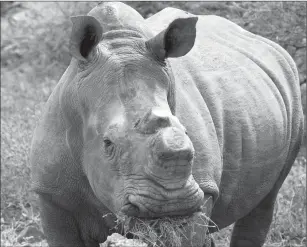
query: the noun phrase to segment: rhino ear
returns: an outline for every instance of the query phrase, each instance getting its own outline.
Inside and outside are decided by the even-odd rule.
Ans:
[[[164,30],[146,42],[147,47],[152,50],[157,57],[162,60],[168,57],[180,57],[186,55],[192,48],[194,44],[196,36],[196,24],[199,17],[189,17],[187,18],[180,18],[176,19]]]
[[[93,50],[100,40],[103,32],[102,28],[100,24],[96,18],[92,16],[72,16],[71,20],[73,24],[72,31],[69,44],[69,48],[71,55],[79,60],[85,61],[92,50]]]

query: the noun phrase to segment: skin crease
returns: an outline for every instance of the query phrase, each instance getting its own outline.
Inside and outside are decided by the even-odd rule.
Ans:
[[[262,246],[271,222],[273,207],[277,193],[292,165],[300,145],[303,128],[303,116],[301,106],[297,71],[292,58],[276,44],[246,31],[225,19],[214,16],[198,16],[195,41],[190,31],[195,25],[195,16],[180,10],[168,8],[145,20],[134,10],[122,3],[103,3],[89,13],[93,18],[82,17],[84,21],[101,25],[103,34],[99,42],[92,49],[86,59],[81,59],[77,49],[71,50],[74,58],[48,100],[45,111],[33,137],[31,152],[33,190],[39,194],[43,227],[50,246],[99,246],[113,231],[115,217],[106,215],[123,212],[141,217],[154,217],[194,213],[208,199],[206,212],[220,229],[236,222],[230,246]],[[171,30],[172,40],[179,42],[169,46],[171,57],[161,60],[167,53],[162,46],[167,30]],[[173,31],[167,27],[178,18],[184,18],[181,31]],[[74,26],[73,44],[80,44],[83,28]]]

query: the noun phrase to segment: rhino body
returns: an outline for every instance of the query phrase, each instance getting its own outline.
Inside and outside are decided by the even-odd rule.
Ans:
[[[301,144],[303,129],[303,117],[297,68],[289,54],[277,44],[247,31],[226,19],[216,16],[196,16],[174,8],[167,8],[145,20],[136,11],[121,3],[106,3],[98,6],[85,17],[73,20],[74,28],[71,40],[72,61],[48,100],[43,117],[34,134],[31,156],[33,180],[33,188],[40,196],[42,224],[50,246],[99,246],[113,232],[114,218],[105,215],[122,212],[128,215],[143,217],[156,217],[183,215],[197,211],[204,201],[208,202],[207,213],[220,229],[235,223],[230,246],[262,246],[271,223],[274,204],[277,194],[295,159]],[[103,55],[91,59],[91,53],[79,43],[84,23],[88,23],[90,37],[88,45]],[[117,156],[116,163],[107,161],[106,155]],[[171,23],[178,22],[173,30]],[[116,141],[120,148],[113,146]],[[218,228],[210,228],[212,232]]]

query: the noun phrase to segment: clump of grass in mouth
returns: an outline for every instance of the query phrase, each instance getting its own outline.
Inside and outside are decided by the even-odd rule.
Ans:
[[[202,239],[206,238],[206,234],[209,224],[210,219],[205,213],[201,212],[197,212],[192,215],[188,216],[165,217],[161,218],[149,219],[133,217],[123,216],[117,216],[117,228],[120,224],[122,228],[124,236],[131,235],[133,236],[133,238],[139,239],[144,242],[150,247],[186,247],[182,245],[184,242],[191,241],[192,244],[191,247],[193,246],[193,241],[191,240],[197,233],[202,235]],[[195,247],[202,246],[202,244],[196,243]]]

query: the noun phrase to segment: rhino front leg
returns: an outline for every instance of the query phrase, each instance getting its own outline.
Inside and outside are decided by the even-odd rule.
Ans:
[[[289,172],[294,162],[299,150],[300,141],[297,141],[294,145],[293,150],[288,157],[288,159],[284,168],[280,174],[278,179],[274,186],[268,195],[261,201],[259,205],[255,208],[247,215],[236,222],[233,231],[231,240],[230,247],[261,247],[264,243],[272,221],[274,206],[278,192]]]
[[[71,214],[71,213],[59,207],[52,202],[50,196],[46,195],[40,195],[39,198],[40,202],[41,218],[43,228],[49,247],[85,247],[83,242],[79,233],[77,222]]]
[[[264,244],[267,234],[269,230],[272,219],[275,199],[273,200],[269,198],[265,198],[260,204],[247,215],[236,222],[233,231],[231,240],[230,247],[260,247]]]

